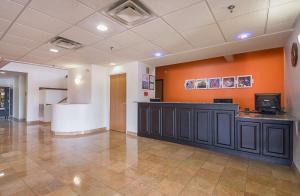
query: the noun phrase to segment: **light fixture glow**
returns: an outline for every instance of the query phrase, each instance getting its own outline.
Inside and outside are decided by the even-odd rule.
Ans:
[[[58,53],[59,51],[60,50],[54,49],[49,49],[50,52]]]
[[[75,176],[73,179],[73,181],[74,185],[79,186],[81,184],[81,180],[80,176]]]
[[[248,32],[244,32],[242,33],[241,33],[237,35],[237,39],[243,40],[246,39],[250,38],[252,34]]]
[[[112,66],[115,66],[117,64],[113,62],[109,64]]]
[[[103,31],[107,31],[108,29],[108,27],[107,26],[103,24],[99,24],[97,27],[98,30]]]
[[[300,45],[300,34],[298,34],[298,41]]]
[[[77,75],[74,81],[76,85],[80,85],[80,84],[82,80],[82,76],[80,74],[78,77]]]
[[[161,57],[163,54],[161,52],[157,52],[153,54],[155,55],[153,56],[157,57]]]
[[[5,74],[7,72],[1,71],[0,74]]]
[[[5,175],[5,174],[2,170],[0,173],[0,177],[6,176]]]

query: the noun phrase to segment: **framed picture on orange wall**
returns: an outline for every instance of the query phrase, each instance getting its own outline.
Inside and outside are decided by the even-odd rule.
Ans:
[[[240,88],[251,88],[253,83],[253,80],[252,75],[245,75],[241,76],[237,76],[237,87]]]
[[[226,77],[222,77],[222,88],[236,88],[236,77],[234,76],[230,76]]]
[[[217,77],[219,78],[209,78],[207,81],[208,85],[208,89],[217,89],[221,88],[221,78]]]

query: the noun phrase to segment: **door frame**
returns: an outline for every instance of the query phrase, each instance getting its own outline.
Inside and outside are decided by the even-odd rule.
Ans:
[[[124,118],[125,122],[125,126],[124,133],[128,132],[127,131],[127,74],[125,73],[120,73],[116,74],[113,74],[109,75],[109,123],[108,121],[109,125],[109,130],[112,130],[111,128],[111,103],[112,105],[111,98],[111,81],[112,77],[117,76],[125,76],[125,106],[126,104],[125,109],[125,114]],[[117,130],[113,130],[114,131],[119,131]],[[124,132],[120,131],[118,132],[122,132],[122,133]]]
[[[161,81],[162,85],[162,94],[161,101],[165,100],[164,99],[164,80],[162,79],[156,79],[155,82],[160,81]],[[156,91],[156,87],[155,90]],[[155,92],[155,93],[156,93],[157,92]],[[155,96],[155,98],[156,98],[156,97]]]

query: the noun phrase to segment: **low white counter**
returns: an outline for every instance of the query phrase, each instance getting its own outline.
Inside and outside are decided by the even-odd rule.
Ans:
[[[92,105],[90,104],[55,104],[54,106],[53,104],[52,115],[51,130],[56,135],[72,135],[88,133],[95,131],[97,131],[93,114]]]

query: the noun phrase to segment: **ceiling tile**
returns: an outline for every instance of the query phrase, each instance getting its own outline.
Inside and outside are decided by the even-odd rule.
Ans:
[[[103,40],[97,43],[92,46],[93,47],[102,51],[105,52],[109,53],[113,51],[121,49],[123,47],[120,44],[110,39],[106,39],[108,40]]]
[[[11,56],[17,58],[21,57],[30,51],[29,50],[29,49],[16,45],[11,44],[3,42],[4,41],[0,41],[0,54],[5,54],[3,55]]]
[[[18,19],[17,22],[21,24],[25,25],[50,33],[56,34],[60,33],[64,30],[70,27],[70,25],[64,22],[53,17],[51,17],[38,11],[34,10],[30,8],[27,8]]]
[[[6,30],[10,24],[10,21],[2,19],[0,19],[0,32],[2,32]]]
[[[279,5],[281,6],[271,7],[269,10],[268,24],[267,29],[267,33],[271,33],[285,30],[293,28],[293,25],[296,19],[300,12],[300,1],[295,1],[290,3]]]
[[[177,34],[170,34],[169,36],[165,37],[159,37],[158,39],[151,41],[155,44],[165,50],[172,53],[173,52],[179,52],[192,49],[192,46],[185,40],[179,35]]]
[[[0,3],[0,18],[12,21],[12,19],[13,21],[22,9],[24,7],[14,2],[7,0],[1,0]]]
[[[29,1],[30,0],[10,0],[21,5],[25,6]]]
[[[6,34],[3,38],[2,41],[4,41],[4,42],[12,44],[17,45],[30,49],[32,49],[36,47],[40,44],[41,44],[41,42],[36,41],[24,38],[24,37],[15,36],[15,35]]]
[[[259,10],[261,11],[254,12],[231,19],[219,22],[220,27],[225,36],[228,42],[229,41],[233,41],[237,39],[238,34],[245,32],[248,32],[252,34],[252,36],[256,36],[264,34],[264,30],[267,17],[267,10]]]
[[[103,38],[100,37],[95,35],[94,34],[87,31],[78,27],[74,26],[73,27],[67,30],[60,35],[61,36],[75,41],[81,43],[85,45],[89,45],[95,43]]]
[[[190,42],[194,47],[207,47],[207,46],[219,44],[224,43],[224,39],[217,25],[215,24],[210,24],[212,25],[203,26],[198,28],[192,29],[188,31],[182,32],[182,34],[186,40]]]
[[[45,59],[38,56],[35,56],[31,54],[28,54],[26,55],[20,59],[18,60],[25,62],[39,64],[44,64],[48,61],[46,60]]]
[[[34,40],[40,42],[46,42],[51,39],[54,35],[37,29],[23,25],[16,23],[14,23],[14,24],[10,29],[8,32],[9,35],[14,35],[20,37],[26,38],[27,39]]]
[[[32,0],[32,2],[28,6],[32,8],[47,14],[54,17],[58,18],[68,23],[74,24],[78,22],[86,17],[90,15],[94,12],[94,10],[75,0],[50,0],[52,1],[46,0]]]
[[[113,4],[114,3],[118,1],[119,0],[78,0],[81,2],[93,9],[96,10],[98,10]]]
[[[173,11],[189,6],[197,2],[201,1],[203,0],[142,0],[143,3],[151,10],[155,13],[161,16]]]
[[[131,46],[144,41],[144,39],[140,36],[133,32],[129,30],[124,32],[123,32],[110,38],[113,41],[119,44],[121,48],[123,48]]]
[[[84,59],[88,63],[90,64],[98,62],[103,62],[107,61],[108,56],[109,56],[108,54],[101,51],[95,48],[91,47],[86,47],[79,49],[74,53],[71,54],[74,55],[75,55]]]
[[[269,4],[269,0],[246,0],[248,1],[242,0],[208,0],[208,2],[218,22],[219,21],[225,20],[249,13],[255,11],[268,8]],[[231,14],[227,7],[231,5],[235,5],[235,7],[232,13]]]
[[[275,6],[287,3],[292,2],[300,1],[300,0],[270,0],[270,4],[271,8],[273,6]]]
[[[185,31],[189,29],[198,28],[198,27],[210,24],[215,23],[214,19],[207,6],[205,2],[201,2],[201,3],[196,4],[187,8],[174,12],[163,17],[166,22],[173,27],[178,31],[181,32]]]
[[[49,61],[48,64],[57,66],[62,67],[70,67],[83,66],[88,65],[85,60],[80,57],[79,57],[74,54],[70,54],[68,55],[59,57]]]
[[[97,36],[101,36],[106,37],[115,35],[126,30],[126,28],[119,24],[106,17],[99,13],[96,13],[92,15],[79,23],[78,26],[84,29],[97,35]],[[108,30],[104,32],[98,30],[97,27],[99,24],[106,25],[108,28]]]

